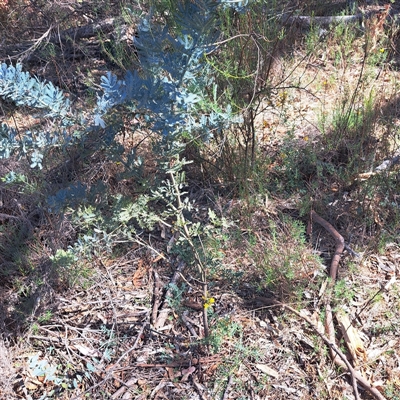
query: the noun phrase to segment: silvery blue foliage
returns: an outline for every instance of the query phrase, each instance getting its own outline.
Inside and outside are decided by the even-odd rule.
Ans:
[[[227,1],[201,0],[180,1],[177,10],[172,10],[175,23],[174,35],[170,26],[153,23],[151,14],[140,22],[135,40],[141,71],[128,71],[122,80],[109,72],[101,78],[102,95],[98,97],[97,105],[92,117],[93,124],[89,129],[106,128],[107,144],[111,145],[120,125],[115,125],[115,117],[111,123],[107,123],[107,114],[122,104],[131,115],[142,116],[150,129],[163,135],[170,144],[178,143],[179,134],[185,132],[207,140],[212,137],[212,131],[226,128],[229,124],[237,122],[229,108],[223,111],[208,110],[204,107],[208,89],[215,85],[203,56],[214,49],[218,31],[217,8],[222,3],[226,6],[236,6],[240,3]],[[0,67],[0,96],[22,106],[28,106],[38,110],[45,117],[53,119],[61,130],[52,132],[29,131],[17,136],[14,129],[3,124],[0,128],[0,157],[4,158],[13,155],[30,157],[31,167],[41,167],[46,148],[56,145],[73,143],[73,139],[67,132],[66,128],[74,123],[82,127],[77,138],[84,139],[89,127],[80,114],[72,118],[69,101],[62,91],[50,82],[43,82],[23,71],[20,64],[15,66],[2,63]],[[113,114],[123,120],[123,111],[117,111]]]
[[[182,1],[174,15],[179,33],[172,35],[169,27],[150,23],[151,16],[142,20],[138,27],[138,31],[134,41],[136,46],[142,71],[128,71],[123,79],[119,80],[111,72],[101,78],[103,93],[98,99],[94,120],[95,125],[105,128],[106,124],[104,119],[107,112],[114,107],[121,104],[129,104],[134,113],[141,113],[151,117],[152,130],[173,140],[183,131],[190,133],[201,131],[207,135],[210,130],[234,122],[230,108],[220,113],[208,110],[202,113],[201,107],[196,107],[204,98],[206,89],[213,84],[204,55],[214,49],[214,43],[217,37],[217,18],[216,11],[218,3],[211,0]]]
[[[39,353],[29,357],[29,366],[31,370],[34,377],[44,377],[46,381],[50,381],[56,384],[60,384],[62,380],[57,376],[57,367],[48,363],[46,359],[39,360]]]
[[[46,116],[53,117],[66,117],[69,110],[69,100],[65,98],[64,93],[50,82],[42,82],[35,77],[33,77],[27,72],[22,71],[22,65],[18,64],[15,66],[2,63],[0,66],[0,96],[6,99],[10,99],[18,105],[23,106],[27,106],[40,109],[45,109],[47,112]]]
[[[68,117],[70,106],[69,100],[65,97],[64,93],[50,82],[42,82],[35,77],[33,77],[27,72],[22,71],[22,67],[19,63],[15,66],[2,63],[0,66],[0,96],[4,98],[12,101],[19,106],[26,106],[43,111],[43,117],[57,119],[58,126],[64,127],[72,123]],[[65,129],[59,132],[27,131],[17,137],[15,130],[3,123],[0,128],[0,158],[7,158],[13,155],[24,156],[30,156],[32,168],[37,167],[42,168],[43,152],[46,148],[53,146],[59,141],[60,137],[66,137]]]

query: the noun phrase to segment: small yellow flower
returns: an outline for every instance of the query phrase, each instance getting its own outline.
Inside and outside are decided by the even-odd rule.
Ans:
[[[207,309],[210,307],[212,307],[215,302],[215,299],[211,297],[212,298],[206,299],[203,297],[204,303],[204,308]]]
[[[385,48],[381,48],[380,51],[382,53],[386,52],[385,51]]]

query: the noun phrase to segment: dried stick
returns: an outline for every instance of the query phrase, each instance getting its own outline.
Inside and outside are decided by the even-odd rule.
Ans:
[[[11,215],[3,213],[0,213],[0,218],[1,220],[8,219],[14,219],[19,220],[22,218]]]
[[[187,309],[186,311],[184,311],[181,318],[182,318],[182,320],[188,329],[191,334],[196,338],[198,338],[198,336],[192,325],[188,319],[187,317],[188,313]]]
[[[372,17],[380,11],[376,11],[372,10],[364,13],[360,12],[352,15],[334,16],[311,16],[307,15],[301,16],[295,16],[287,13],[282,15],[280,19],[282,24],[285,25],[299,24],[301,26],[305,27],[309,27],[313,24],[317,26],[328,26],[334,24],[348,24],[356,22],[360,22],[364,20]]]
[[[120,387],[111,397],[112,400],[122,398],[126,391],[130,389],[130,387],[134,386],[136,383],[138,379],[136,378],[131,378],[126,382],[125,382],[118,380],[123,386]]]
[[[188,359],[183,359],[176,362],[172,362],[167,364],[153,363],[137,363],[132,366],[133,369],[140,367],[143,368],[153,368],[157,367],[158,368],[177,367],[177,368],[190,366],[195,365],[199,365],[219,362],[222,356],[215,354],[215,355],[204,357]]]
[[[221,400],[227,400],[229,395],[229,391],[233,381],[233,379],[232,375],[229,375],[228,382],[222,397]]]
[[[156,324],[158,311],[161,303],[162,283],[157,272],[154,270],[153,272],[154,280],[153,304],[150,322],[151,322],[152,326]]]

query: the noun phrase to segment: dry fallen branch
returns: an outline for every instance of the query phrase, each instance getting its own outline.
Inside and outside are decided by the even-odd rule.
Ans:
[[[114,27],[123,22],[121,19],[113,18],[107,18],[101,21],[88,24],[83,26],[70,28],[68,29],[52,35],[49,39],[49,42],[56,44],[62,42],[66,42],[70,40],[75,41],[85,38],[89,38],[97,36],[98,34],[102,34],[110,32],[116,28]]]
[[[376,175],[381,174],[384,172],[389,173],[391,167],[400,163],[400,157],[399,150],[396,150],[396,155],[389,159],[384,160],[380,165],[376,167],[373,171],[359,174],[355,179],[355,181],[359,181],[360,182],[368,180],[371,177]]]
[[[368,381],[357,371],[352,367],[345,356],[335,344],[335,333],[333,321],[332,311],[329,298],[326,304],[326,315],[325,326],[327,337],[320,333],[311,320],[303,316],[295,310],[288,306],[284,305],[283,306],[298,315],[310,324],[329,347],[332,358],[337,365],[348,370],[351,375],[354,394],[356,399],[359,399],[356,381],[357,381],[370,393],[378,400],[385,400],[385,398],[376,388],[372,387]],[[330,270],[331,284],[332,286],[336,280],[338,268],[341,255],[345,247],[344,239],[331,224],[319,216],[313,209],[311,212],[311,221],[315,221],[323,227],[334,237],[336,244],[335,253],[332,259]]]
[[[359,12],[355,14],[351,15],[331,16],[312,16],[308,15],[300,16],[296,16],[291,13],[287,13],[282,15],[280,19],[283,25],[288,25],[297,24],[303,27],[309,28],[313,25],[323,27],[328,27],[333,24],[348,24],[358,22],[369,19],[373,17],[382,13],[382,10],[370,10],[366,12]]]
[[[331,352],[335,354],[335,363],[339,366],[347,370],[350,374],[353,380],[355,380],[377,400],[387,400],[376,388],[372,387],[368,381],[357,371],[353,368],[349,362],[346,357],[336,345],[335,343],[331,341],[328,337],[321,333],[311,320],[307,317],[288,305],[275,301],[275,305],[283,307],[294,314],[306,321],[315,332],[324,342],[330,349]],[[356,399],[359,399],[358,393],[354,392]],[[353,381],[353,390],[356,385],[356,382]]]
[[[29,61],[32,59],[32,55],[43,43],[64,44],[71,42],[76,42],[80,40],[95,37],[100,34],[104,34],[112,32],[117,25],[122,29],[123,20],[115,18],[107,18],[101,21],[88,24],[83,26],[70,28],[62,31],[54,32],[55,30],[53,25],[37,39],[30,40],[25,42],[4,47],[2,53],[8,55],[2,57],[1,60],[18,59],[20,62],[25,61]]]
[[[314,222],[314,221],[321,225],[324,228],[334,237],[336,245],[335,253],[332,259],[331,263],[330,272],[330,276],[333,282],[336,280],[339,263],[341,255],[345,247],[344,239],[336,230],[331,224],[319,216],[316,212],[312,210],[311,213],[311,221]]]
[[[161,368],[174,367],[178,368],[182,367],[186,367],[194,365],[200,365],[204,364],[215,363],[221,360],[221,356],[218,354],[216,354],[211,356],[205,357],[186,359],[179,360],[178,362],[173,362],[168,364],[152,363],[140,363],[134,364],[134,367],[149,368]]]

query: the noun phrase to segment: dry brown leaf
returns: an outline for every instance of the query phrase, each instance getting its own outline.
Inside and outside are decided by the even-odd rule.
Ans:
[[[137,268],[132,279],[133,285],[136,287],[141,287],[145,285],[145,281],[144,279],[147,273],[147,269],[148,270],[144,265],[143,267],[143,262],[144,261],[140,260],[138,262]]]
[[[42,382],[34,378],[27,378],[24,383],[25,388],[29,390],[35,390],[40,386],[42,385]]]
[[[203,309],[203,305],[202,303],[190,300],[185,300],[181,303],[185,306],[194,310],[198,311],[202,311]]]
[[[256,364],[256,367],[261,371],[266,374],[275,378],[279,378],[280,377],[280,373],[264,364]]]
[[[182,370],[182,377],[181,382],[186,382],[189,378],[189,377],[192,373],[196,371],[196,368],[193,366],[190,367],[186,369]]]
[[[209,376],[213,376],[213,375],[215,371],[218,367],[220,363],[219,362],[215,362],[215,363],[210,365],[210,366],[206,371],[205,373]]]

